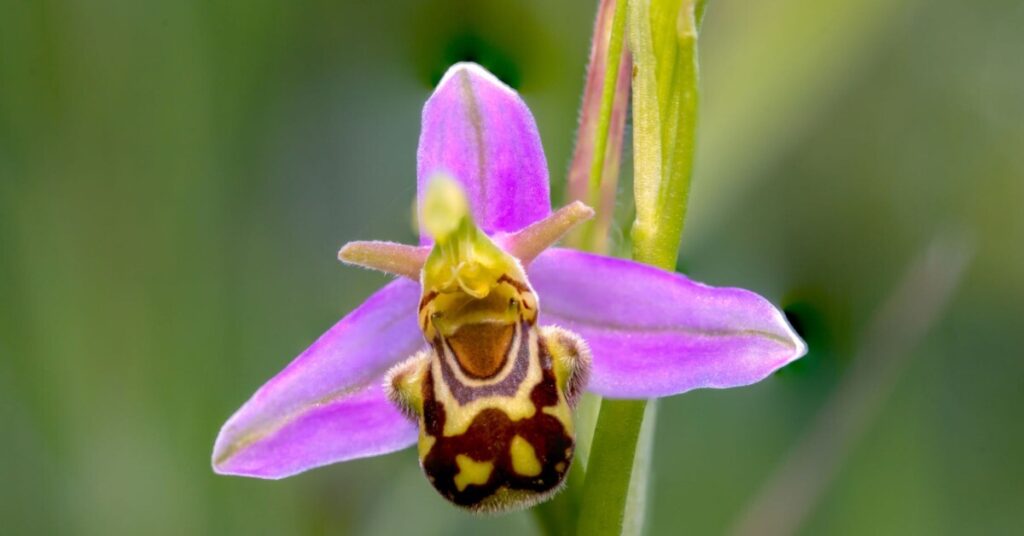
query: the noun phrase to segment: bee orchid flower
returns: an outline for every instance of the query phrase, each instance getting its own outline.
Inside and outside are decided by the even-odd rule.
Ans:
[[[777,308],[752,291],[705,286],[683,276],[631,261],[552,247],[569,228],[593,215],[593,210],[578,202],[551,212],[546,161],[534,119],[519,95],[476,64],[458,63],[448,71],[424,107],[418,154],[419,246],[380,242],[353,242],[340,250],[341,261],[399,275],[336,324],[249,399],[223,426],[213,449],[213,468],[217,473],[276,479],[328,464],[392,452],[417,444],[422,469],[433,487],[452,503],[475,511],[501,511],[529,506],[559,490],[570,467],[574,450],[573,409],[584,388],[612,398],[648,398],[670,396],[698,388],[727,388],[755,383],[806,352],[806,347]]]

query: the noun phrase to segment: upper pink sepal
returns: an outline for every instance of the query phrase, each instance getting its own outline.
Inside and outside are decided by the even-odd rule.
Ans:
[[[547,165],[539,134],[532,114],[518,94],[480,66],[472,63],[457,63],[449,69],[424,107],[418,153],[418,194],[421,202],[430,178],[437,173],[446,173],[464,187],[476,224],[488,234],[516,231],[550,214],[550,204]],[[430,243],[430,237],[421,234],[421,244]]]

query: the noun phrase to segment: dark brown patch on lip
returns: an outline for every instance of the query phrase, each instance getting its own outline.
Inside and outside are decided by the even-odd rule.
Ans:
[[[516,289],[520,295],[520,296],[533,293],[529,285],[517,280],[506,274],[502,274],[497,281],[499,283],[506,283]],[[525,299],[524,299],[519,301],[523,308],[528,311],[532,309]],[[535,316],[530,322],[530,324],[535,323],[536,319]]]
[[[463,325],[454,333],[446,339],[462,371],[472,378],[479,379],[486,379],[494,376],[502,369],[507,361],[515,330],[515,323],[479,323]]]
[[[513,287],[521,293],[530,293],[531,291],[528,285],[525,284],[512,278],[505,273],[498,278],[497,283],[503,283],[501,282],[507,283]]]
[[[468,508],[478,508],[501,488],[540,494],[553,490],[561,483],[571,463],[575,442],[557,418],[543,411],[544,407],[555,406],[559,401],[556,380],[552,369],[551,358],[543,343],[539,341],[542,379],[530,392],[530,399],[537,409],[532,417],[513,422],[504,411],[492,408],[485,409],[476,415],[465,433],[452,437],[445,437],[443,431],[447,416],[445,406],[434,398],[434,377],[428,370],[423,386],[424,407],[423,424],[426,433],[437,440],[422,461],[423,470],[436,490],[453,503]],[[487,481],[481,485],[471,484],[460,492],[453,480],[460,471],[455,458],[461,454],[468,456],[478,462],[493,462],[494,467]],[[520,475],[514,471],[510,451],[512,439],[517,435],[530,443],[541,466],[540,474],[530,477]]]
[[[438,291],[430,291],[422,297],[418,309],[420,312],[428,304],[438,296]]]

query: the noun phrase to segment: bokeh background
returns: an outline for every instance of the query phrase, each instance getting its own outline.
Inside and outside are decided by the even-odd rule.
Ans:
[[[490,519],[467,516],[446,505],[420,476],[413,451],[337,465],[276,483],[215,476],[208,465],[218,427],[258,386],[387,279],[337,263],[334,252],[347,240],[373,238],[409,241],[420,106],[447,65],[462,58],[480,61],[518,89],[532,108],[544,140],[556,199],[562,199],[596,2],[494,1],[293,2],[0,0],[0,532],[7,534],[367,534],[528,533],[536,528],[528,512]],[[942,233],[960,236],[973,258],[935,324],[895,359],[890,386],[860,385],[866,421],[837,448],[835,470],[799,520],[805,534],[1010,534],[1024,530],[1024,37],[1024,5],[1016,0],[781,0],[770,2],[711,0],[702,38],[703,96],[697,173],[679,267],[703,282],[752,288],[783,306],[812,346],[808,356],[757,386],[729,391],[700,391],[659,404],[648,528],[651,534],[712,534],[730,531],[835,398],[865,352],[867,327],[924,248]]]

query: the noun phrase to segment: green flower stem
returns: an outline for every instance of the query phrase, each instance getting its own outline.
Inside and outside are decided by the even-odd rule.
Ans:
[[[622,57],[626,20],[626,12],[627,2],[623,0],[617,0],[615,6],[608,46],[607,65],[603,85],[598,127],[594,144],[594,154],[592,159],[588,186],[590,204],[597,206],[600,200],[600,186],[607,147],[616,87],[617,75]]]
[[[646,506],[647,497],[650,490],[648,485],[653,453],[653,445],[657,410],[658,406],[657,401],[652,401],[646,405],[645,411],[636,446],[634,462],[623,522],[622,534],[642,534],[647,515]]]
[[[607,251],[607,233],[612,221],[627,107],[629,102],[630,66],[629,55],[624,46],[628,4],[626,0],[602,0],[598,11],[576,145],[568,179],[568,194],[571,199],[582,200],[597,210],[595,219],[581,225],[567,240],[575,248],[601,253]]]
[[[629,34],[634,63],[633,76],[634,184],[637,214],[633,229],[633,259],[668,270],[674,270],[683,227],[694,156],[698,87],[697,48],[698,22],[705,8],[702,0],[631,0],[629,8]],[[631,400],[604,400],[601,406],[588,464],[588,477],[584,486],[577,534],[589,536],[641,532],[643,513],[629,508],[643,509],[644,500],[630,501],[630,491],[646,486],[647,474],[634,474],[634,467],[645,472],[648,464],[634,464],[638,458],[649,459],[649,451],[638,454],[636,450],[648,402]]]
[[[608,247],[607,236],[614,210],[614,194],[618,176],[630,82],[630,63],[624,46],[627,8],[627,0],[601,0],[596,18],[592,48],[576,146],[568,179],[569,199],[581,200],[596,208],[597,214],[593,220],[582,225],[567,238],[567,244],[578,249],[605,254]],[[573,533],[579,515],[586,470],[587,456],[595,419],[584,418],[599,411],[600,398],[588,393],[577,410],[576,459],[568,476],[565,489],[552,499],[535,507],[532,511],[542,533],[553,536]]]
[[[618,400],[606,399],[602,401],[588,464],[588,478],[585,482],[576,533],[580,535],[617,535],[621,533],[626,515],[626,508],[634,462],[634,456],[647,403],[640,400]]]
[[[532,512],[542,534],[549,536],[558,536],[573,533],[580,507],[581,493],[586,473],[582,463],[573,463],[573,465],[566,479],[565,488],[552,499],[542,503],[533,508]]]
[[[686,211],[693,165],[698,97],[697,15],[703,12],[703,4],[692,0],[636,0],[631,7],[630,31],[635,67],[633,91],[634,139],[634,181],[636,216],[632,231],[635,260],[674,271]]]

